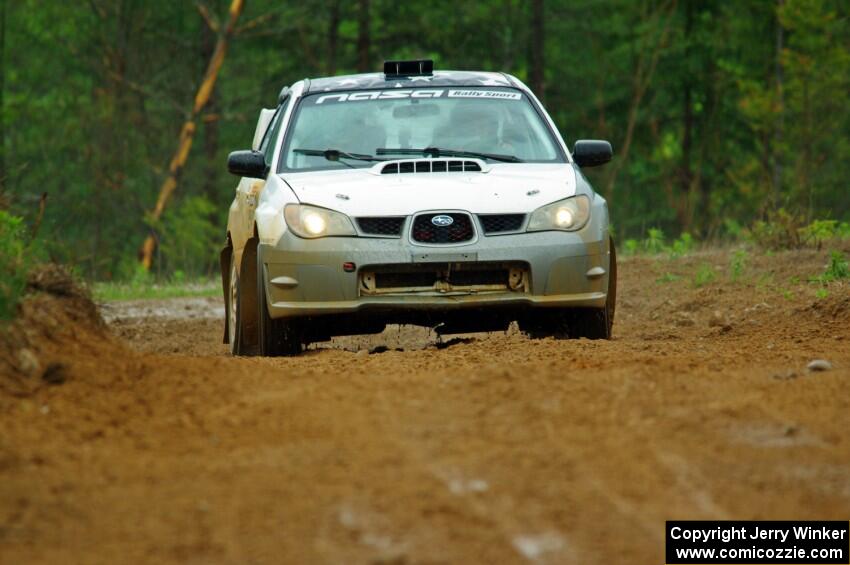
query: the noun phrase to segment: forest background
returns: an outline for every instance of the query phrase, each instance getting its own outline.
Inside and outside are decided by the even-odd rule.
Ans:
[[[505,71],[520,77],[541,97],[569,145],[579,138],[608,138],[616,151],[611,165],[590,172],[591,181],[609,201],[619,241],[682,236],[703,241],[758,239],[769,244],[803,245],[807,239],[848,232],[850,152],[850,3],[840,0],[490,0],[466,1],[328,0],[275,1],[267,0],[90,0],[86,2],[0,0],[0,257],[27,256],[36,232],[39,255],[71,266],[89,280],[129,280],[144,274],[138,258],[146,237],[157,242],[150,271],[157,279],[213,276],[236,181],[225,169],[228,152],[249,147],[260,108],[274,106],[280,87],[308,77],[380,70],[385,59],[432,58],[436,68]],[[164,188],[173,190],[159,208]]]

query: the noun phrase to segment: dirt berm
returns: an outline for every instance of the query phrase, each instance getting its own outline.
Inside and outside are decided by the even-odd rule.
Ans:
[[[827,252],[753,254],[732,270],[730,253],[716,250],[679,259],[635,258],[622,261],[615,339],[606,342],[531,340],[516,332],[481,334],[442,344],[425,331],[392,328],[382,335],[323,344],[294,359],[229,358],[220,340],[219,300],[181,300],[108,305],[103,323],[83,294],[65,286],[43,285],[24,303],[20,320],[4,334],[0,354],[0,563],[662,563],[666,519],[848,519],[850,492],[850,284],[810,284],[806,278],[823,272]],[[807,365],[818,358],[829,362],[831,370],[809,371]]]

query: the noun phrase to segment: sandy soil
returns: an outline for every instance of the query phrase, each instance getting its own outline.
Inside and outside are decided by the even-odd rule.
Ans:
[[[850,284],[831,283],[828,297],[815,297],[816,285],[797,281],[822,271],[827,253],[811,251],[752,257],[739,281],[729,281],[729,253],[714,252],[677,260],[642,258],[622,261],[615,339],[607,342],[531,340],[516,332],[477,335],[441,343],[425,330],[393,327],[382,335],[323,343],[295,359],[230,358],[221,342],[221,303],[213,298],[112,305],[102,310],[114,336],[74,331],[74,341],[55,338],[42,354],[62,360],[68,377],[61,385],[41,385],[29,393],[0,395],[0,561],[7,563],[663,563],[665,519],[848,519],[850,490]],[[713,265],[718,278],[697,289],[691,280],[704,264]],[[808,373],[805,366],[815,358],[831,361],[832,370]]]

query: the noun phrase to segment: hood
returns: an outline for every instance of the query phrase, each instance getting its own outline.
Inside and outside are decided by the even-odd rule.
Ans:
[[[525,164],[487,164],[482,172],[472,172],[393,174],[376,174],[374,168],[365,168],[293,173],[281,173],[281,177],[292,188],[300,202],[337,210],[351,216],[382,215],[408,215],[427,210],[462,210],[474,213],[528,213],[541,206],[576,194],[576,174],[571,164]]]

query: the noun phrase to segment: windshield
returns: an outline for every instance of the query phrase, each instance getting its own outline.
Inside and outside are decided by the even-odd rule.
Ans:
[[[284,146],[280,170],[311,170],[371,166],[378,160],[464,155],[479,157],[490,162],[566,162],[553,135],[524,93],[513,89],[483,88],[392,89],[368,91],[319,93],[302,98]]]

